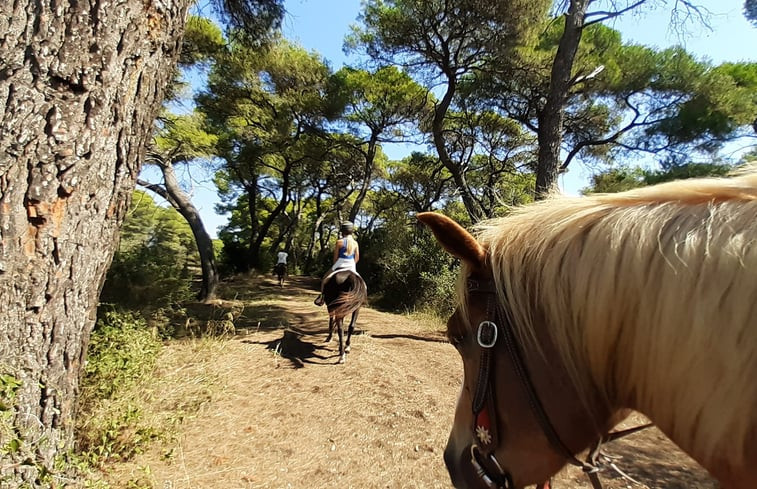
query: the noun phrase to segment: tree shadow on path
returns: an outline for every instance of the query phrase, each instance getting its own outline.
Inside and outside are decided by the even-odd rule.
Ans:
[[[448,340],[444,337],[440,335],[438,336],[421,336],[409,334],[372,334],[371,337],[378,339],[406,339],[411,340],[438,343],[448,343]]]

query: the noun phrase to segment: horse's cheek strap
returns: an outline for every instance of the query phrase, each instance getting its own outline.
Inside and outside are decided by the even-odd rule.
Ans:
[[[488,348],[481,347],[481,358],[476,383],[476,388],[472,404],[472,409],[474,416],[473,432],[482,449],[488,452],[498,446],[497,428],[494,416],[496,412],[493,387],[491,383],[491,373],[493,358],[491,351],[496,341],[498,325],[489,321],[484,321],[479,327],[477,334],[480,340],[482,326],[484,322],[489,323],[487,326],[494,328],[491,344]],[[487,317],[492,317],[492,300],[491,295],[487,300]]]

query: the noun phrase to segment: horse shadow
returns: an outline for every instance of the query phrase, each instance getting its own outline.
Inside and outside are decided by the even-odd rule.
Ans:
[[[289,326],[283,331],[283,335],[279,338],[268,341],[262,341],[242,340],[243,343],[252,344],[263,345],[276,356],[282,359],[289,361],[292,367],[296,369],[303,368],[306,364],[319,365],[323,365],[337,363],[332,359],[339,358],[339,353],[332,351],[325,346],[316,345],[314,342],[306,341],[305,338],[313,337],[317,334],[322,337],[325,337],[327,330],[320,333],[305,332],[294,327]]]
[[[279,360],[286,360],[295,368],[302,368],[308,364],[319,365],[338,363],[340,354],[334,351],[324,341],[329,333],[328,317],[324,318],[325,308],[318,309],[306,307],[284,307],[273,301],[264,300],[253,304],[246,304],[235,316],[234,321],[237,339],[246,344],[264,345]],[[303,277],[292,277],[291,284],[287,282],[281,289],[273,277],[264,277],[258,281],[256,289],[264,292],[253,295],[265,298],[271,289],[276,288],[276,295],[301,300],[304,293],[317,289],[321,285],[317,278]],[[265,340],[258,341],[253,337],[258,333],[267,333]],[[270,340],[270,333],[282,333],[274,339]],[[358,335],[364,332],[358,330],[353,333]],[[242,289],[240,292],[251,293]]]

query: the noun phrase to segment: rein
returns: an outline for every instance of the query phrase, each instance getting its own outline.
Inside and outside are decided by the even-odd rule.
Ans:
[[[492,365],[494,360],[493,349],[501,335],[516,374],[525,393],[532,412],[552,447],[572,464],[581,468],[590,480],[594,489],[603,489],[598,476],[599,469],[597,465],[602,443],[614,440],[641,430],[651,425],[649,424],[611,433],[604,437],[600,437],[592,446],[585,461],[579,460],[562,440],[551,422],[537,393],[510,323],[502,312],[502,308],[496,305],[496,290],[493,280],[480,281],[469,279],[466,285],[468,292],[479,292],[487,295],[487,318],[478,325],[476,339],[481,351],[480,363],[472,405],[474,420],[473,432],[479,444],[474,443],[471,447],[471,462],[479,476],[488,487],[498,489],[514,489],[511,475],[497,460],[494,452],[498,444],[495,417],[496,412],[494,398]]]

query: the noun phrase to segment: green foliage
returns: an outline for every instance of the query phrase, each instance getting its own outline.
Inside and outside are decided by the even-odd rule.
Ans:
[[[160,154],[165,155],[168,162],[173,163],[187,162],[199,158],[206,158],[215,153],[218,136],[205,131],[205,117],[201,112],[195,111],[189,114],[177,115],[165,112],[161,118],[161,127],[154,136],[154,147]]]
[[[187,20],[183,40],[179,64],[183,66],[189,66],[201,63],[207,63],[220,53],[225,46],[225,41],[221,29],[212,20],[194,15],[190,15]]]
[[[393,310],[410,310],[429,311],[442,316],[450,315],[455,303],[454,291],[458,268],[456,261],[447,253],[442,250],[432,235],[417,224],[410,230],[403,222],[390,224],[360,239],[361,257],[360,268],[365,275],[369,290],[376,294],[376,305]]]
[[[750,21],[757,27],[757,0],[744,0],[744,14],[746,18]]]
[[[78,443],[82,456],[91,463],[99,463],[111,459],[126,459],[146,448],[150,441],[159,436],[160,432],[143,421],[141,408],[137,402],[122,401],[119,397],[139,383],[151,377],[157,356],[161,350],[162,344],[156,333],[137,315],[130,313],[107,312],[98,321],[91,338],[88,350],[88,357],[81,385],[80,409],[82,413],[79,418]]]
[[[211,3],[222,24],[226,26],[231,35],[240,42],[250,45],[258,45],[265,44],[278,30],[285,12],[284,0],[223,0]]]
[[[157,206],[149,195],[140,191],[134,191],[130,209],[121,231],[121,241],[106,280],[101,296],[101,303],[108,303],[127,308],[138,309],[166,307],[191,297],[190,280],[198,259],[195,242],[188,224],[174,209]]]
[[[13,424],[13,418],[15,413],[16,403],[16,393],[22,384],[20,380],[8,373],[10,371],[3,366],[0,366],[0,399],[0,456],[16,453],[21,449],[21,440],[15,430]]]
[[[451,176],[438,159],[431,155],[413,151],[411,155],[400,161],[389,162],[388,169],[388,185],[389,191],[396,195],[398,202],[405,202],[405,210],[416,212],[422,212],[431,210],[435,203],[452,197]]]
[[[225,209],[232,215],[228,226],[219,233],[224,246],[220,267],[228,274],[256,269],[269,273],[275,247],[289,250],[292,269],[318,274],[329,265],[336,222],[357,215],[365,266],[375,281],[372,292],[396,286],[405,274],[433,289],[435,277],[447,284],[444,267],[421,260],[418,245],[406,225],[414,212],[442,208],[462,221],[501,214],[532,199],[539,140],[557,47],[564,34],[565,20],[558,5],[551,20],[547,12],[553,2],[524,0],[511,2],[420,0],[367,0],[346,46],[367,53],[374,63],[369,70],[346,67],[333,74],[322,56],[279,38],[263,50],[230,36],[225,47],[217,28],[193,19],[194,44],[209,46],[212,62],[207,89],[196,98],[202,118],[166,121],[163,142],[196,142],[226,162],[216,176]],[[586,162],[628,165],[630,158],[653,153],[658,161],[696,152],[711,152],[727,141],[750,132],[757,106],[757,69],[751,63],[730,63],[714,66],[677,47],[661,50],[626,43],[618,31],[598,23],[584,28],[565,103],[562,148],[566,167],[574,158]],[[618,191],[650,183],[661,175],[624,168],[595,176],[593,191]],[[397,162],[387,161],[380,144],[425,136],[432,136],[437,155],[414,155]],[[413,307],[426,299],[410,298],[395,301],[398,307]]]
[[[677,154],[697,152],[711,156],[725,142],[752,132],[751,127],[757,110],[754,79],[757,66],[753,63],[728,63],[717,66],[696,58],[679,46],[661,50],[625,43],[618,31],[601,24],[594,24],[584,29],[576,58],[571,70],[573,79],[565,104],[564,137],[567,158],[564,164],[569,164],[573,158],[600,163],[610,163],[640,154],[654,153],[663,158]],[[540,110],[547,95],[551,68],[564,27],[564,18],[558,18],[548,26],[532,46],[523,46],[488,74],[471,78],[471,94],[480,106],[499,111],[534,131],[538,131]]]
[[[658,133],[666,136],[674,143],[697,143],[700,149],[717,149],[723,140],[736,132],[741,127],[750,125],[754,120],[754,115],[757,111],[757,63],[727,63],[716,67],[708,68],[696,78],[689,78],[695,82],[687,99],[676,108],[675,117],[662,121],[647,131],[651,135]],[[687,73],[680,73],[684,78]]]
[[[362,27],[354,26],[346,44],[350,49],[363,49],[372,58],[386,64],[394,63],[410,67],[417,71],[434,67],[459,74],[483,65],[504,47],[511,47],[540,27],[540,21],[544,20],[551,2],[545,1],[520,0],[505,2],[492,2],[484,0],[465,0],[454,2],[439,0],[370,0],[364,2],[361,17]]]
[[[720,163],[690,163],[686,164],[677,164],[666,166],[658,170],[648,171],[644,173],[644,184],[651,185],[676,180],[695,178],[712,177],[720,177],[725,176],[735,168],[732,165]]]
[[[621,167],[606,170],[596,174],[592,175],[590,186],[582,189],[581,193],[585,195],[595,193],[616,193],[644,186],[644,171],[640,168],[631,168]]]
[[[676,180],[695,178],[724,176],[733,170],[733,166],[721,163],[685,163],[683,164],[671,164],[663,165],[661,169],[652,170],[635,167],[623,167],[610,169],[599,173],[592,176],[592,185],[581,190],[582,194],[601,193],[616,193],[640,187]]]
[[[216,179],[228,209],[232,211],[232,219],[227,232],[219,234],[225,245],[226,264],[245,271],[251,268],[269,269],[265,261],[271,242],[280,242],[284,237],[274,235],[276,229],[287,229],[293,199],[309,182],[316,181],[328,167],[324,162],[332,152],[341,148],[327,140],[325,124],[342,113],[341,95],[335,95],[336,86],[329,67],[317,53],[308,52],[295,44],[280,40],[264,51],[233,43],[230,52],[219,58],[210,73],[208,89],[197,97],[198,106],[205,113],[209,129],[219,135],[218,154],[225,162]],[[241,236],[229,236],[239,231]]]
[[[126,388],[153,368],[155,358],[160,350],[161,343],[154,332],[148,327],[144,319],[133,313],[106,312],[98,321],[92,335],[88,349],[88,356],[82,390],[88,392],[83,398],[111,399],[122,388]]]
[[[431,112],[432,99],[429,95],[427,89],[414,81],[408,74],[394,66],[380,68],[372,72],[346,67],[342,69],[334,75],[336,94],[348,108],[343,118],[352,123],[363,124],[368,128],[368,132],[380,137],[382,142],[407,140],[412,129],[410,123],[418,121]]]

